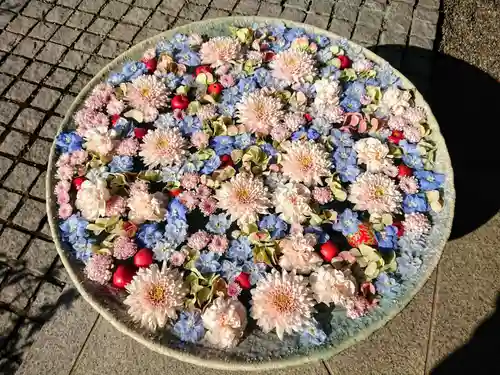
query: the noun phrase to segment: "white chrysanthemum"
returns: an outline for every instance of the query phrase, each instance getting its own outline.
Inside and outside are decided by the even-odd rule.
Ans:
[[[311,272],[324,262],[321,257],[315,250],[314,247],[316,244],[316,237],[313,233],[305,234],[300,232],[291,234],[289,237],[282,239],[279,243],[281,254],[279,261],[279,265],[284,269],[288,271],[294,270],[298,273],[303,274],[308,274]]]
[[[205,339],[212,345],[221,349],[235,347],[242,335],[247,324],[246,309],[241,302],[236,299],[227,299],[223,297],[219,297],[213,301],[211,305],[206,309],[202,316],[204,327],[208,330],[205,335]]]
[[[411,123],[414,124],[418,124],[425,121],[426,119],[426,114],[424,109],[420,107],[409,107],[411,108],[407,108],[403,114],[403,117]]]
[[[162,166],[168,166],[180,163],[186,151],[186,142],[182,136],[178,128],[171,128],[167,129],[157,129],[149,132],[144,136],[139,155],[142,156],[146,165],[151,168],[161,165]]]
[[[311,194],[310,190],[302,184],[286,183],[288,184],[279,184],[275,190],[273,203],[275,207],[275,210],[283,220],[291,224],[295,223],[298,224],[303,222],[311,215],[312,211],[309,205]]]
[[[406,194],[414,194],[418,192],[419,188],[418,182],[416,178],[413,176],[402,176],[400,179],[399,184],[399,188]]]
[[[409,214],[405,214],[405,219],[402,223],[405,231],[406,236],[418,238],[425,234],[426,234],[430,231],[431,227],[429,220],[424,214],[420,213],[411,213]]]
[[[268,90],[262,89],[247,94],[243,96],[242,100],[236,107],[238,111],[237,115],[240,121],[249,132],[268,135],[274,127],[279,126],[281,120],[283,116],[282,105],[281,101],[277,98],[269,94]]]
[[[218,207],[226,211],[230,214],[233,221],[237,220],[240,225],[245,226],[258,220],[258,214],[266,214],[271,205],[267,188],[264,184],[262,180],[240,172],[229,181],[222,183],[220,188],[216,192],[215,197],[219,202]]]
[[[102,129],[95,129],[87,132],[86,135],[87,141],[85,146],[88,151],[92,151],[101,155],[102,156],[106,156],[110,154],[114,149],[115,143],[107,130],[102,132]]]
[[[107,188],[107,182],[103,179],[97,179],[95,184],[89,180],[85,180],[81,185],[80,189],[77,194],[75,205],[77,209],[81,211],[82,216],[89,221],[95,221],[97,218],[105,216],[106,212],[106,201],[110,198],[110,194]]]
[[[232,37],[220,36],[222,37],[215,37],[202,44],[199,52],[201,58],[202,64],[209,64],[215,66],[219,66],[225,63],[238,59],[240,54],[241,46],[239,41]]]
[[[309,279],[315,300],[319,303],[324,303],[328,305],[332,303],[336,305],[345,306],[347,301],[356,295],[356,285],[354,277],[334,268],[329,265],[324,265],[311,274]]]
[[[217,108],[215,105],[211,104],[207,104],[200,107],[196,113],[196,115],[201,121],[208,120],[215,118],[217,115]]]
[[[125,305],[129,306],[128,312],[134,321],[139,322],[143,326],[153,331],[159,328],[163,328],[167,323],[168,319],[176,319],[177,315],[176,311],[183,307],[185,297],[188,291],[185,287],[183,282],[182,275],[175,269],[168,269],[161,271],[156,263],[147,268],[140,268],[137,272],[133,279],[125,288],[129,294],[124,301]]]
[[[143,181],[137,179],[130,189],[130,195],[127,201],[127,206],[130,210],[129,215],[129,219],[136,224],[140,224],[146,221],[162,221],[166,211],[162,200],[148,193],[147,184]]]
[[[285,151],[282,155],[282,173],[293,182],[303,182],[306,186],[311,186],[315,184],[321,184],[321,178],[329,176],[330,172],[331,163],[329,159],[329,154],[325,151],[321,145],[312,141],[304,142],[291,142],[282,145]]]
[[[271,69],[274,77],[284,81],[288,84],[297,83],[303,83],[312,79],[316,73],[314,65],[315,62],[312,56],[307,52],[299,50],[290,49],[277,53],[269,65]]]
[[[383,94],[379,106],[380,106],[379,110],[387,114],[391,113],[397,116],[402,115],[410,105],[409,100],[410,102],[411,96],[408,91],[404,91],[394,86],[390,86]]]
[[[128,102],[134,108],[142,112],[146,122],[154,121],[158,115],[158,109],[165,107],[168,102],[167,89],[164,83],[158,79],[155,75],[142,75],[133,80],[130,84],[127,85],[127,89],[124,100]]]
[[[375,173],[382,171],[384,164],[385,159],[389,153],[389,149],[387,145],[382,143],[381,141],[375,138],[369,137],[358,140],[355,144],[354,148],[357,153],[357,158],[358,164],[366,164],[367,171]]]
[[[268,274],[257,283],[256,288],[251,291],[252,297],[252,301],[251,316],[257,321],[257,325],[266,333],[275,329],[278,336],[282,341],[284,333],[290,334],[302,331],[310,321],[312,317],[314,303],[312,297],[307,281],[304,277],[296,275],[294,272],[288,273],[285,271],[279,272],[273,269],[271,274]]]
[[[350,192],[348,200],[355,204],[354,210],[367,211],[371,214],[378,214],[398,212],[400,208],[400,204],[402,200],[401,194],[398,190],[393,180],[385,175],[380,173],[375,173],[365,172],[357,178],[355,182],[350,187]]]
[[[316,96],[312,106],[311,106],[316,117],[322,117],[329,121],[329,122],[338,123],[342,122],[344,117],[344,113],[340,105],[340,86],[338,80],[322,79],[315,82],[314,84],[316,91]]]

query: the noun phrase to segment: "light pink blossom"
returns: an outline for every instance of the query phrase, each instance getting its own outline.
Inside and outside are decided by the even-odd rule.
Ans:
[[[208,249],[213,252],[220,254],[222,254],[227,250],[229,243],[227,237],[224,235],[214,235],[209,245],[208,244]]]
[[[196,173],[185,173],[182,177],[180,182],[182,187],[189,190],[196,189],[196,188],[200,183],[200,178],[198,174]]]
[[[330,188],[324,187],[318,187],[314,188],[312,193],[313,195],[313,199],[315,199],[318,203],[323,204],[325,204],[332,201],[333,199],[333,195]]]
[[[202,198],[200,201],[199,206],[200,211],[202,212],[204,216],[208,216],[207,217],[211,215],[216,211],[217,207],[217,202],[214,198],[210,197],[206,198]]]
[[[229,74],[225,74],[219,77],[219,81],[222,85],[222,86],[226,88],[234,86],[235,83],[233,75]]]
[[[109,217],[114,216],[120,216],[124,214],[126,210],[126,199],[120,196],[112,196],[106,203],[106,213],[105,215]]]
[[[73,207],[70,205],[72,204],[65,203],[60,206],[58,212],[58,216],[62,219],[66,219],[71,216],[73,212]]]
[[[191,142],[193,146],[199,149],[202,149],[207,147],[208,146],[209,136],[205,133],[201,131],[200,131],[193,133],[191,137]]]
[[[133,138],[125,138],[118,144],[115,150],[115,151],[118,155],[127,156],[136,156],[139,149],[139,143],[137,139]]]
[[[200,230],[195,233],[191,235],[188,239],[187,243],[189,247],[195,250],[200,251],[206,247],[209,243],[211,240],[211,236],[209,233]]]

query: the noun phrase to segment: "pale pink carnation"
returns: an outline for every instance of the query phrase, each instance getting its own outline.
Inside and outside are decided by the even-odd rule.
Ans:
[[[205,185],[199,185],[196,189],[196,194],[201,198],[209,198],[212,193],[211,189]]]
[[[56,163],[57,166],[68,165],[70,165],[71,157],[71,155],[67,153],[63,154],[61,154]]]
[[[279,261],[279,266],[288,271],[294,270],[298,273],[304,274],[308,274],[318,267],[323,263],[323,260],[319,254],[315,251],[316,239],[314,234],[304,234],[300,231],[296,231],[295,233],[283,239],[279,243],[281,254]]]
[[[419,237],[426,234],[430,231],[431,227],[429,220],[424,214],[420,213],[412,213],[408,214],[405,214],[405,219],[402,223],[405,231],[405,234],[414,237]]]
[[[393,164],[393,163],[392,159],[385,159],[382,164],[382,166],[381,171],[388,176],[391,177],[396,178],[399,172],[399,171],[397,166]]]
[[[229,297],[236,298],[241,294],[242,290],[241,286],[238,283],[234,282],[230,282],[227,286],[227,294]]]
[[[158,109],[163,108],[167,105],[168,101],[167,90],[165,84],[153,75],[144,75],[134,79],[131,83],[127,85],[127,91],[124,99],[134,108],[144,113],[146,123],[147,122],[154,121],[158,115]]]
[[[68,191],[62,191],[56,196],[57,198],[57,204],[61,205],[69,203],[70,199],[70,197]]]
[[[413,176],[404,176],[400,178],[399,183],[399,187],[404,193],[409,194],[414,194],[418,192],[419,187],[417,179]]]
[[[217,208],[217,202],[214,198],[210,197],[206,198],[201,199],[199,204],[199,208],[203,215],[208,217],[209,216],[215,212]]]
[[[312,141],[307,141],[303,142],[290,142],[282,147],[286,151],[283,153],[281,162],[283,175],[289,178],[293,182],[302,182],[308,186],[316,184],[321,184],[321,177],[329,177],[331,164],[329,154],[325,151],[321,145]]]
[[[188,238],[187,245],[191,248],[195,250],[200,251],[206,247],[209,243],[211,239],[211,235],[208,233],[204,231],[199,230]]]
[[[136,156],[137,152],[139,149],[139,143],[137,139],[133,138],[126,138],[122,140],[121,140],[117,147],[116,147],[115,151],[118,155],[125,156]]]
[[[120,196],[112,196],[106,203],[106,216],[110,217],[113,216],[120,216],[124,214],[126,210],[126,199]]]
[[[112,116],[121,114],[125,108],[125,103],[124,105],[123,101],[119,100],[113,95],[107,105],[106,108],[108,115]]]
[[[179,267],[183,265],[186,259],[186,255],[184,252],[180,251],[174,251],[170,256],[170,261],[171,265],[175,267]]]
[[[193,133],[191,137],[191,142],[193,146],[199,149],[202,149],[208,147],[209,137],[205,132],[199,131],[197,132]]]
[[[113,266],[113,261],[112,257],[108,255],[98,254],[93,254],[90,258],[87,263],[84,271],[87,278],[100,284],[106,284],[111,279],[112,275],[111,270]]]
[[[330,202],[333,200],[333,196],[330,188],[324,187],[315,187],[312,192],[313,196],[313,197],[317,202],[321,204],[325,204]]]
[[[272,71],[272,75],[277,78],[284,81],[288,84],[297,83],[303,83],[312,79],[316,73],[314,58],[308,53],[304,51],[290,49],[277,53],[269,65]]]
[[[115,143],[111,137],[108,133],[101,133],[96,131],[92,131],[87,134],[88,140],[85,145],[86,145],[87,150],[95,152],[103,156],[107,156],[113,151]]]
[[[389,149],[387,145],[383,143],[379,140],[375,138],[370,137],[368,138],[363,138],[359,140],[355,143],[354,148],[357,154],[357,164],[366,164],[367,171],[372,172],[380,172],[384,164],[389,153]]]
[[[143,157],[145,163],[148,167],[153,168],[157,166],[169,166],[175,164],[180,163],[186,152],[186,143],[178,128],[171,128],[167,129],[157,129],[149,132],[144,136],[139,155]]]
[[[88,154],[87,151],[83,150],[79,150],[72,153],[71,152],[70,160],[70,164],[74,166],[80,165],[85,164],[88,158]]]
[[[229,243],[227,237],[224,235],[214,235],[209,245],[208,244],[208,249],[213,252],[220,254],[224,253],[228,247]]]
[[[96,85],[87,99],[85,100],[84,105],[87,108],[92,110],[97,111],[103,108],[107,104],[110,99],[113,92],[113,87],[109,84],[105,83],[101,83]]]
[[[183,191],[178,197],[180,202],[190,211],[191,211],[196,208],[199,202],[197,198],[193,192],[189,191]]]
[[[182,187],[189,190],[196,189],[197,187],[200,183],[200,178],[198,174],[196,173],[185,173],[182,177],[180,182]]]
[[[406,120],[401,116],[397,116],[391,115],[387,123],[388,127],[392,130],[396,130],[401,131],[406,128],[408,124]]]
[[[71,216],[73,212],[73,207],[70,205],[72,204],[65,203],[60,206],[58,212],[58,216],[62,219],[66,219]]]
[[[66,165],[60,165],[57,169],[56,173],[56,177],[61,180],[71,180],[73,176],[74,172],[74,168],[72,166],[68,165],[64,164]]]
[[[199,121],[210,120],[214,118],[217,117],[217,108],[215,105],[211,104],[207,104],[200,107],[200,109],[196,112],[196,116],[201,120]]]
[[[284,125],[292,132],[298,130],[303,124],[304,126],[306,122],[305,119],[303,115],[299,113],[286,113],[283,119],[284,123]]]
[[[201,58],[202,64],[209,64],[215,66],[219,66],[227,62],[233,61],[239,58],[241,47],[240,42],[236,39],[232,37],[220,36],[222,37],[215,37],[202,44],[199,53]]]
[[[236,299],[230,298],[218,297],[205,310],[202,316],[204,326],[207,330],[204,340],[213,346],[222,349],[234,347],[237,345],[247,325],[247,311],[243,304]]]
[[[280,124],[272,128],[270,134],[273,139],[274,140],[278,142],[282,142],[287,139],[291,135],[291,131],[284,125]]]
[[[130,238],[125,236],[117,237],[113,243],[113,256],[118,259],[126,259],[132,257],[137,251],[137,246],[134,241]]]
[[[98,112],[85,108],[84,108],[75,113],[74,120],[77,126],[76,130],[79,135],[86,138],[89,131],[94,130],[103,131],[107,131],[110,122],[108,117],[104,113]]]
[[[316,96],[312,106],[315,115],[319,117],[323,117],[330,122],[337,123],[343,122],[344,118],[344,113],[342,108],[340,105],[340,100],[339,96],[341,90],[339,82],[336,80],[326,78],[318,80],[313,84],[316,89]]]
[[[225,89],[226,88],[234,86],[235,83],[234,78],[231,74],[224,74],[219,77],[219,81]]]
[[[140,224],[146,221],[156,221],[158,222],[163,220],[166,211],[164,207],[164,202],[153,195],[149,194],[147,190],[147,185],[144,181],[136,180],[130,189],[130,195],[127,201],[127,206],[130,210],[129,215],[129,219],[136,224]]]
[[[414,143],[418,143],[422,139],[422,135],[420,130],[418,127],[414,126],[409,126],[405,128],[403,132],[404,136],[409,142]]]
[[[328,305],[332,303],[336,306],[346,306],[356,293],[356,281],[349,271],[344,272],[336,269],[329,265],[324,265],[313,272],[310,277],[310,284],[315,298],[318,303],[324,303]]]
[[[269,94],[267,90],[263,89],[260,89],[244,95],[242,101],[238,103],[236,107],[238,112],[237,115],[240,121],[245,127],[246,130],[253,133],[268,135],[275,126],[279,126],[281,120],[283,116],[282,105],[281,100]]]

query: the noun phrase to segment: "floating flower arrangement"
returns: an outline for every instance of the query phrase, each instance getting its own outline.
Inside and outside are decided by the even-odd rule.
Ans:
[[[383,299],[391,300],[404,281],[418,274],[432,223],[432,213],[442,209],[442,192],[445,176],[433,171],[435,147],[430,140],[425,110],[415,105],[414,92],[404,89],[390,66],[374,63],[344,40],[309,34],[303,29],[280,26],[257,26],[250,28],[230,28],[226,36],[176,35],[147,50],[139,61],[130,61],[93,89],[73,118],[76,130],[60,132],[56,140],[58,154],[55,191],[58,208],[60,236],[68,251],[84,263],[84,273],[91,281],[123,292],[123,303],[133,321],[153,332],[170,331],[182,341],[229,349],[239,344],[250,326],[281,338],[294,335],[301,346],[321,345],[329,339],[327,329],[317,317],[319,310],[329,309],[351,320],[371,313]]]

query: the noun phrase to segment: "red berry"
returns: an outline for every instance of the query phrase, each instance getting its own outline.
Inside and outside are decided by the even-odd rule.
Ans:
[[[119,119],[120,119],[120,115],[118,114],[114,114],[116,115],[112,115],[111,118],[111,122],[113,126],[114,126]]]
[[[138,228],[137,225],[129,221],[127,221],[123,223],[123,230],[126,232],[127,236],[131,237],[135,236],[136,233]]]
[[[147,68],[148,72],[152,73],[156,70],[157,64],[157,63],[156,59],[149,59],[151,60],[143,61]]]
[[[347,56],[343,55],[340,55],[336,57],[340,60],[340,69],[345,69],[350,67],[351,66],[351,62],[349,58]]]
[[[177,197],[182,191],[182,189],[178,188],[174,189],[172,189],[168,191],[169,196],[173,197]]]
[[[224,155],[220,156],[221,165],[222,167],[229,166],[234,166],[234,163],[230,155]]]
[[[144,128],[134,128],[134,134],[136,138],[140,140],[141,139],[147,134],[148,130]]]
[[[112,282],[115,287],[120,288],[125,288],[125,286],[131,282],[136,272],[135,268],[131,266],[125,265],[118,265],[116,269],[113,274]]]
[[[403,132],[396,130],[394,130],[391,135],[391,136],[388,137],[389,142],[396,144],[400,144],[399,143],[404,137]]]
[[[397,228],[397,236],[399,237],[403,236],[404,232],[404,228],[401,222],[393,222],[395,223],[391,224]]]
[[[148,267],[152,264],[153,260],[153,253],[150,249],[146,248],[142,248],[134,255],[134,259],[133,259],[135,266],[139,267],[140,268]]]
[[[404,164],[400,164],[398,167],[398,177],[405,177],[412,176],[413,173],[411,168],[407,166]]]
[[[264,54],[264,58],[262,59],[266,62],[268,62],[274,59],[275,53],[271,51],[266,51]]]
[[[332,262],[330,261],[339,253],[339,249],[337,245],[330,241],[326,241],[328,242],[323,243],[320,248],[320,252],[322,255],[324,260],[328,262]]]
[[[207,89],[208,94],[213,95],[218,95],[222,92],[223,88],[222,84],[216,82],[211,84],[210,84]]]
[[[73,185],[77,191],[80,190],[82,183],[86,180],[85,177],[77,177],[73,179]]]
[[[172,98],[171,105],[173,109],[178,109],[183,110],[189,107],[189,99],[184,95],[177,95]]]
[[[212,73],[212,69],[207,65],[200,65],[202,66],[198,66],[195,70],[195,74],[196,76],[202,73]]]
[[[235,279],[235,281],[239,284],[242,289],[249,289],[251,288],[251,284],[249,278],[249,274],[247,273],[241,272]]]
[[[304,113],[304,118],[305,118],[307,122],[311,122],[313,120],[312,116],[308,113],[306,113],[305,115]]]

